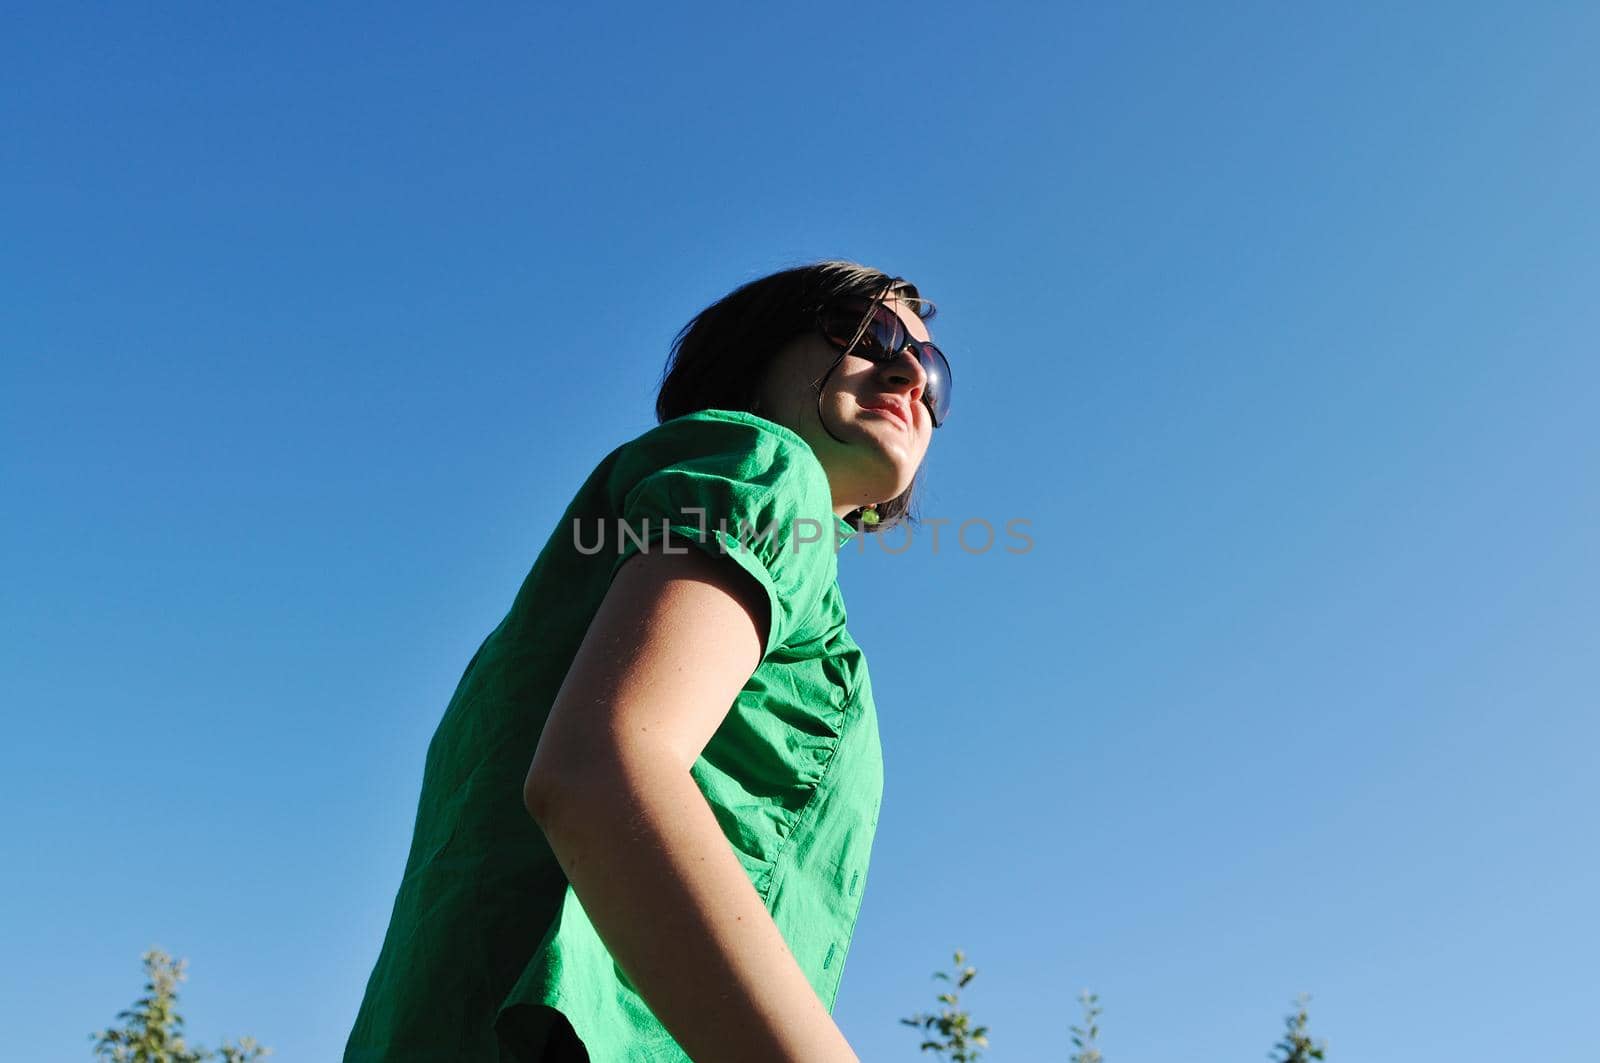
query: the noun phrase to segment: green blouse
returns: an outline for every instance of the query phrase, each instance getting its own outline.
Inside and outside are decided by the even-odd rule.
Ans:
[[[412,844],[385,938],[345,1051],[349,1061],[542,1060],[559,1011],[596,1061],[688,1059],[610,956],[522,800],[522,784],[554,697],[618,566],[640,548],[682,550],[689,544],[736,561],[769,595],[772,618],[763,657],[691,771],[731,845],[820,999],[832,1011],[862,898],[882,792],[881,749],[866,660],[849,633],[837,575],[837,547],[857,532],[834,513],[827,476],[807,442],[786,427],[744,411],[706,410],[665,421],[612,451],[587,478],[541,551],[506,615],[470,660],[428,748]]]

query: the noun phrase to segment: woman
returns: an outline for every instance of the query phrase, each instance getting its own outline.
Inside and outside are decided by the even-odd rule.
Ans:
[[[933,311],[911,283],[850,262],[819,262],[747,283],[698,315],[677,336],[657,400],[657,426],[610,452],[580,488],[502,620],[470,661],[428,750],[412,846],[387,935],[346,1049],[345,1060],[553,1060],[842,1061],[856,1058],[830,1016],[862,894],[883,783],[877,726],[866,661],[846,629],[835,554],[842,541],[908,520],[913,481],[949,402],[950,371],[923,324]]]

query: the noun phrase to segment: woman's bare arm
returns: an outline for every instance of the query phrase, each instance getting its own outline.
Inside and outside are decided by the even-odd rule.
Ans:
[[[763,592],[736,564],[680,543],[669,553],[658,544],[623,563],[595,616],[556,698],[525,782],[524,798],[604,943],[662,1023],[696,1063],[760,1060],[823,1063],[858,1060],[781,936],[689,771],[761,659],[768,608]]]

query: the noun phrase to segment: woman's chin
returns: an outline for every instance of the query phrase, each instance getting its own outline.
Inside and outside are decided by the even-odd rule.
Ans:
[[[909,437],[890,438],[886,439],[879,435],[873,438],[874,448],[881,455],[887,475],[897,480],[902,479],[902,471],[908,476],[914,474],[916,462]]]

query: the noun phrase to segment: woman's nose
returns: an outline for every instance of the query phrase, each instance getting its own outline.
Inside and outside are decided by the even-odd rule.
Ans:
[[[906,346],[893,358],[884,364],[884,374],[898,385],[909,383],[908,396],[912,402],[920,401],[927,382],[927,374],[912,346]]]

